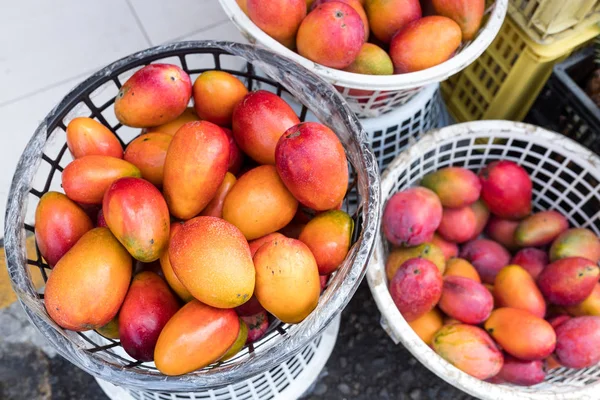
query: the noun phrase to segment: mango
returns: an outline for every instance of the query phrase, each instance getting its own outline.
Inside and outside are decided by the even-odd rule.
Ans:
[[[255,284],[255,271],[247,242],[242,233],[233,225],[219,218],[200,216],[185,222],[171,239],[168,250],[170,263],[178,279],[189,292],[197,299],[210,306],[220,308],[234,308],[244,303],[250,299],[253,293]]]
[[[167,323],[159,335],[154,354],[154,359],[156,366],[161,373],[171,376],[185,374],[204,367],[222,358],[235,342],[238,337],[240,326],[239,318],[234,310],[215,308],[202,303],[196,300],[192,300],[180,309]]]
[[[285,185],[298,201],[304,205],[318,211],[323,211],[337,208],[343,201],[347,191],[349,174],[347,161],[344,149],[339,139],[333,131],[320,123],[312,122],[305,122],[297,125],[287,130],[277,143],[275,157],[277,171]]]
[[[430,243],[436,246],[441,250],[444,255],[445,259],[448,260],[451,258],[458,256],[458,245],[455,243],[446,240],[442,237],[439,234],[435,233]]]
[[[132,259],[128,252],[118,241],[107,228],[94,228],[84,234],[74,246],[59,260],[49,277],[45,288],[44,301],[47,312],[54,321],[63,328],[78,331],[97,329],[107,324],[116,316],[128,290],[132,271]]]
[[[554,262],[548,265],[538,276],[537,283],[544,296],[550,303],[562,306],[573,306],[585,300],[592,292],[598,280],[600,270],[596,264],[587,259],[579,257],[569,257]]]
[[[364,43],[358,55],[350,65],[344,69],[344,71],[353,73],[371,75],[393,75],[393,64],[391,59],[387,52],[377,45],[370,43]]]
[[[559,235],[553,242],[549,252],[550,260],[553,262],[560,259],[570,257],[581,257],[586,258],[596,263],[600,262],[600,239],[591,230],[582,228],[574,228],[566,231]]]
[[[107,324],[95,330],[98,333],[106,338],[113,339],[119,339],[119,326],[118,313],[114,318],[110,320]]]
[[[504,355],[504,364],[497,376],[499,378],[504,382],[522,386],[531,386],[542,382],[545,380],[546,374],[544,367],[544,362],[540,360],[524,361],[508,355]]]
[[[267,4],[262,0],[247,0],[246,4],[248,17],[262,30],[270,36],[285,46],[291,49],[295,49],[295,39],[300,25],[307,13],[307,8],[305,0],[270,0]]]
[[[284,238],[269,242],[260,247],[254,256],[254,265],[256,269],[256,296],[261,305],[270,313],[283,322],[293,324],[298,323],[305,319],[317,306],[320,294],[320,280],[316,261],[309,248],[299,240]]]
[[[172,136],[164,133],[148,133],[140,136],[132,141],[127,147],[124,155],[124,159],[137,167],[140,171],[142,177],[157,187],[162,187],[164,172],[164,165],[167,151],[172,140]]]
[[[519,221],[514,221],[493,216],[492,215],[486,227],[485,232],[489,238],[499,243],[509,250],[514,250],[518,249],[519,245],[517,245],[515,238],[515,232],[520,223]]]
[[[514,239],[516,244],[521,247],[540,247],[552,243],[553,240],[569,228],[569,224],[567,220],[563,215],[556,211],[543,211],[532,215],[520,222],[514,234]]]
[[[310,11],[314,10],[318,6],[321,4],[334,1],[343,3],[347,4],[353,8],[357,13],[360,17],[361,21],[362,21],[365,34],[364,41],[367,42],[369,37],[370,31],[368,19],[366,12],[360,0],[316,0],[311,6]]]
[[[123,149],[121,144],[113,132],[108,128],[99,122],[89,117],[77,117],[70,121],[66,130],[66,137],[67,145],[74,159],[89,155],[100,155],[109,156],[117,158],[123,158]]]
[[[528,311],[540,318],[544,318],[546,311],[546,304],[542,294],[536,285],[535,281],[527,271],[518,265],[508,265],[500,270],[495,279],[494,286],[494,297],[496,301],[496,306],[517,308]]]
[[[484,324],[484,328],[501,347],[508,353],[513,356],[522,360],[542,360],[549,356],[554,351],[556,343],[556,336],[553,328],[548,322],[536,316],[528,311],[514,308],[503,307],[493,311],[490,317]]]
[[[315,257],[319,271],[319,275],[327,275],[337,270],[345,259],[352,243],[352,236],[354,228],[354,222],[351,216],[345,212],[340,210],[331,210],[318,215],[306,225],[299,236],[299,240],[306,244]]]
[[[192,87],[190,77],[179,66],[168,64],[150,64],[135,72],[121,87],[115,99],[114,109],[117,119],[124,125],[141,128],[153,127],[164,124],[176,119],[185,111],[191,97]]]
[[[560,364],[566,367],[580,369],[594,366],[600,362],[600,317],[594,316],[583,316],[570,319],[556,328],[556,333],[557,339],[555,356]]]
[[[399,268],[407,261],[414,258],[422,258],[432,262],[439,270],[442,275],[444,273],[446,266],[445,258],[440,248],[431,243],[425,243],[420,245],[412,247],[401,247],[393,249],[389,255],[386,264],[386,274],[389,281],[391,281]]]
[[[157,260],[167,247],[169,238],[170,219],[167,204],[159,191],[150,182],[137,178],[121,178],[113,183],[106,192],[103,201],[103,209],[106,222],[111,231],[136,260],[148,263]]]
[[[442,204],[445,208],[462,208],[470,205],[479,199],[481,188],[481,184],[476,174],[466,168],[456,167],[446,167],[426,175],[421,181],[421,185],[435,192],[438,196]]]
[[[247,0],[236,0],[236,2],[243,12],[247,15],[248,15],[247,6]],[[309,5],[307,1],[307,7]],[[313,0],[308,0],[308,1],[312,1]]]
[[[166,202],[172,215],[180,219],[185,220],[192,218],[200,213],[208,204],[217,192],[227,172],[229,160],[229,146],[227,137],[223,130],[216,125],[206,121],[189,122],[178,130],[173,138],[168,150],[164,165],[163,189]]]
[[[441,222],[443,211],[440,200],[434,192],[428,189],[421,187],[411,188],[395,194],[387,201],[382,218],[382,229],[385,236],[394,246],[415,246],[432,240],[434,232],[437,230]]]
[[[520,266],[526,270],[534,279],[536,279],[549,262],[547,253],[539,249],[533,248],[526,248],[522,249],[515,254],[511,260],[510,264],[515,264]]]
[[[128,177],[141,177],[141,173],[139,169],[129,162],[114,157],[91,155],[79,158],[68,164],[63,171],[62,176],[62,186],[67,196],[73,201],[84,204],[101,204],[105,192],[111,184],[119,178]]]
[[[251,252],[251,256],[254,257],[255,254],[258,249],[263,245],[276,239],[281,239],[285,238],[285,236],[278,232],[274,232],[274,233],[269,234],[257,239],[253,240],[248,243]]]
[[[450,59],[461,44],[462,36],[460,28],[453,20],[440,16],[429,16],[412,22],[407,25],[394,36],[390,44],[390,53],[394,66],[394,73],[399,74],[420,71],[436,66]],[[435,43],[435,47],[424,45],[426,43]]]
[[[483,380],[488,379],[496,375],[501,370],[503,363],[503,355],[498,349],[496,345],[486,332],[477,327],[463,324],[458,324],[454,325],[447,325],[443,327],[434,335],[432,347],[437,354],[452,365],[464,372],[476,378]]]
[[[462,243],[471,239],[474,235],[477,225],[477,219],[471,207],[466,206],[461,208],[444,208],[441,221],[437,231],[443,238],[449,241],[457,243]]]
[[[187,289],[183,285],[173,270],[172,266],[170,262],[168,246],[159,259],[162,271],[165,279],[173,291],[177,294],[179,298],[185,302],[192,301],[193,297]],[[180,229],[183,224],[182,222],[173,222],[170,226],[169,240],[171,240],[174,234]]]
[[[222,182],[214,196],[208,204],[199,215],[206,216],[211,216],[215,217],[222,218],[223,214],[223,208],[225,199],[237,181],[235,177],[231,172],[227,172]]]
[[[459,258],[452,258],[446,261],[446,269],[443,276],[458,276],[471,279],[476,282],[481,283],[480,277],[476,269],[466,260]]]
[[[510,253],[501,245],[491,240],[485,239],[477,239],[465,244],[461,250],[460,257],[465,259],[471,263],[477,270],[483,282],[493,284],[496,276],[500,270],[510,262]]]
[[[262,90],[249,93],[235,108],[232,117],[232,130],[235,141],[243,152],[260,164],[275,164],[275,149],[279,139],[288,129],[301,122],[293,110],[283,99],[272,93]]]
[[[239,321],[240,327],[238,335],[233,345],[229,348],[225,354],[219,361],[225,361],[235,356],[245,345],[247,341],[248,335],[249,330],[247,325],[240,317]]]
[[[230,129],[226,128],[222,128],[228,138],[229,142],[230,155],[229,153],[229,164],[228,171],[235,175],[239,173],[241,169],[244,162],[245,157],[243,152],[241,151],[234,138],[233,133]]]
[[[450,18],[459,24],[462,32],[463,40],[467,41],[474,39],[481,26],[485,10],[485,0],[431,0],[436,13],[443,16]]]
[[[222,213],[224,219],[237,227],[248,240],[253,240],[274,232],[284,227],[293,220],[298,206],[298,202],[286,187],[280,178],[275,167],[271,165],[264,165],[255,168],[241,176],[225,197]]]
[[[41,254],[51,267],[55,265],[77,242],[84,234],[93,228],[92,221],[84,211],[75,203],[62,193],[54,192],[48,192],[41,197],[36,209],[35,216],[35,235],[37,245]]]
[[[263,337],[268,329],[269,323],[268,315],[266,311],[262,311],[254,315],[246,316],[242,316],[241,319],[247,324],[248,328],[247,344],[253,343],[257,341]]]
[[[504,160],[490,163],[480,171],[479,175],[482,185],[481,197],[484,200],[492,214],[504,219],[517,220],[521,219],[527,216],[531,213],[532,189],[532,183],[527,171],[512,161]]]
[[[167,134],[172,136],[184,125],[189,122],[198,121],[200,120],[193,107],[187,107],[183,113],[173,120],[164,124],[158,126],[147,128],[145,129],[145,133],[160,133]]]
[[[419,0],[365,0],[364,4],[369,20],[369,25],[376,39],[386,44],[391,42],[393,36],[408,24],[413,21],[420,19],[422,16],[421,8]]]
[[[264,311],[267,311],[262,306],[254,294],[247,302],[235,308],[238,315],[243,317],[246,316],[250,316],[255,315]]]
[[[584,300],[580,303],[569,307],[565,307],[568,313],[574,316],[600,316],[600,283],[596,283],[590,295]]]
[[[458,276],[447,276],[444,278],[442,294],[439,303],[440,309],[447,315],[464,323],[475,325],[482,323],[488,318],[494,307],[494,299],[488,290],[481,284],[469,278]]]
[[[214,70],[203,72],[195,81],[193,87],[194,108],[200,119],[208,121],[221,126],[230,126],[234,109],[245,96],[248,92],[247,88],[239,79],[227,72]]]
[[[407,322],[411,322],[422,316],[434,308],[440,299],[442,293],[443,279],[439,269],[431,262],[422,258],[413,258],[403,263],[392,279],[389,285],[390,294],[397,307]]]
[[[348,67],[356,58],[359,54],[363,44],[366,40],[364,25],[359,14],[352,6],[338,1],[324,2],[312,10],[301,23],[297,35],[296,42],[298,53],[305,58],[327,67],[341,69]]]
[[[120,310],[119,319],[119,333],[121,344],[126,352],[132,357],[140,361],[153,361],[155,346],[161,331],[168,321],[179,309],[179,303],[163,279],[153,272],[143,272],[134,276],[133,280]]]
[[[408,324],[422,340],[427,344],[431,346],[435,334],[443,325],[443,320],[442,315],[439,310],[435,308],[413,321]]]
[[[488,208],[483,200],[479,199],[470,206],[475,214],[477,222],[474,234],[471,240],[476,240],[484,230],[488,222],[490,217],[490,213]]]

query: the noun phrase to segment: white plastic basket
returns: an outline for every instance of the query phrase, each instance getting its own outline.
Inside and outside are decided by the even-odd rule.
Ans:
[[[489,1],[486,12],[487,20],[477,35],[475,39],[462,45],[455,56],[440,65],[418,72],[403,74],[383,76],[356,74],[326,67],[309,60],[284,46],[257,27],[240,8],[234,0],[219,0],[224,11],[249,42],[262,45],[297,62],[338,87],[354,112],[360,117],[375,117],[390,111],[396,107],[406,103],[425,86],[434,83],[438,83],[459,72],[468,66],[483,53],[495,38],[504,20],[508,5],[508,0],[501,0]]]
[[[587,227],[600,236],[600,158],[572,140],[558,134],[527,124],[504,121],[479,121],[450,126],[427,134],[415,145],[395,159],[382,176],[382,208],[387,199],[398,191],[416,185],[424,175],[447,166],[461,166],[477,171],[492,160],[506,159],[517,162],[529,172],[533,182],[533,201],[535,210],[554,209],[564,214],[573,226]],[[543,383],[530,387],[491,384],[472,377],[445,361],[417,336],[397,309],[389,293],[385,270],[385,263],[389,250],[387,242],[379,235],[367,273],[368,283],[377,305],[382,315],[381,323],[383,328],[396,343],[401,343],[424,365],[444,380],[462,390],[482,399],[546,400],[553,399],[598,399],[600,394],[600,365],[581,370],[562,368],[551,370]]]
[[[309,391],[319,376],[331,354],[337,339],[340,323],[340,316],[337,316],[322,334],[316,338],[291,359],[263,373],[234,384],[222,388],[196,392],[170,393],[144,391],[120,388],[105,381],[97,379],[100,386],[109,398],[113,400],[233,400],[286,400],[298,398]]]

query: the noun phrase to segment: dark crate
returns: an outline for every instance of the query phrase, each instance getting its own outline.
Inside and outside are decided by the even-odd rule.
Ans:
[[[563,134],[575,140],[600,155],[600,109],[589,97],[585,92],[585,85],[597,67],[594,62],[594,48],[587,48],[554,67],[553,73],[535,103],[526,119],[526,121]]]

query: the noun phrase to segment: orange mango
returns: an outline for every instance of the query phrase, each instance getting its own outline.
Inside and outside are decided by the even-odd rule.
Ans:
[[[244,98],[248,91],[245,85],[236,77],[224,71],[206,71],[199,76],[194,83],[193,88],[194,108],[200,118],[221,126],[230,126],[234,109],[240,101]]]
[[[76,117],[68,125],[66,131],[66,140],[69,149],[74,158],[79,158],[88,155],[104,155],[119,158],[123,158],[123,149],[118,139],[111,130],[99,122],[89,117]]]
[[[161,125],[153,127],[146,128],[145,133],[160,133],[167,134],[172,136],[186,123],[200,120],[193,107],[188,107],[182,114],[175,119],[171,121]]]
[[[494,286],[494,297],[497,303],[496,305],[502,307],[509,307],[521,309],[528,311],[540,318],[544,318],[546,311],[546,304],[543,296],[531,275],[523,268],[517,265],[508,265],[500,270],[495,279]]]
[[[124,159],[139,168],[142,177],[157,187],[161,187],[163,182],[164,170],[164,165],[167,151],[172,140],[172,136],[164,133],[147,133],[133,140],[127,147],[124,155]]]
[[[169,257],[169,253],[168,248],[163,253],[160,258],[160,263],[162,271],[166,281],[174,292],[185,302],[191,301],[194,298],[181,282],[175,274],[171,265]],[[173,222],[170,227],[170,240],[176,232],[180,229],[183,224],[182,222]]]
[[[450,258],[446,263],[446,268],[443,276],[459,276],[471,279],[481,284],[480,276],[474,266],[465,259],[457,258]]]
[[[409,322],[410,326],[415,332],[426,344],[431,345],[435,334],[443,325],[442,315],[439,310],[435,308],[413,321]]]

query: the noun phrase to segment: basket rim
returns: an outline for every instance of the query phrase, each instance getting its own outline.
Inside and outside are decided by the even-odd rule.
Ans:
[[[298,63],[333,84],[354,89],[391,91],[415,88],[442,81],[466,68],[482,54],[493,41],[499,32],[507,13],[509,0],[496,0],[492,6],[488,21],[483,28],[479,31],[475,40],[471,41],[463,51],[441,64],[422,71],[403,74],[385,75],[368,75],[352,73],[327,67],[314,62],[285,47],[256,26],[237,4],[236,0],[219,0],[221,6],[229,18],[243,35],[252,43],[256,42]]]
[[[484,399],[530,400],[569,399],[574,400],[597,394],[598,384],[584,387],[573,387],[570,392],[557,394],[546,389],[533,393],[522,391],[519,386],[493,384],[474,378],[446,361],[435,353],[429,346],[422,341],[405,320],[395,305],[388,289],[385,268],[384,236],[379,232],[373,255],[372,254],[366,276],[369,287],[378,308],[382,315],[382,327],[396,343],[401,342],[421,364],[450,384],[474,396]],[[410,167],[411,160],[438,146],[442,142],[450,139],[467,138],[474,133],[485,132],[516,132],[520,134],[553,143],[553,145],[563,147],[567,151],[576,153],[583,167],[599,169],[600,157],[571,139],[559,134],[530,124],[501,120],[489,120],[469,122],[453,125],[429,132],[413,146],[395,158],[383,173],[381,186],[382,196],[381,206],[383,211],[388,195],[392,191],[399,173],[403,169]]]
[[[313,73],[269,50],[250,45],[223,41],[186,41],[157,46],[131,54],[116,61],[96,72],[73,89],[53,108],[39,125],[20,158],[11,185],[7,207],[4,232],[5,255],[12,286],[29,319],[64,358],[94,376],[122,386],[151,390],[182,392],[227,385],[255,375],[285,361],[300,351],[315,337],[322,332],[347,304],[357,289],[366,272],[368,259],[373,250],[379,219],[380,182],[376,159],[368,147],[365,132],[345,101],[335,89]],[[357,169],[365,171],[357,177],[361,188],[363,229],[344,262],[352,265],[348,266],[348,275],[335,286],[335,297],[332,291],[324,292],[319,301],[320,314],[311,313],[302,323],[294,325],[292,332],[261,353],[254,353],[251,359],[217,369],[202,370],[179,376],[166,376],[159,373],[131,370],[94,356],[70,338],[67,332],[50,320],[29,276],[25,243],[26,235],[23,228],[27,201],[34,175],[39,166],[46,141],[48,127],[53,120],[63,116],[79,102],[79,95],[91,93],[107,80],[109,76],[118,75],[133,68],[134,63],[147,63],[174,55],[186,50],[190,53],[202,51],[229,54],[241,57],[263,69],[272,80],[277,80],[270,74],[291,74],[289,69],[296,68],[312,82],[326,92],[328,101],[332,108],[340,110],[343,126],[350,133],[348,142],[358,151],[353,158]],[[280,71],[270,65],[275,61],[286,67]],[[327,111],[312,110],[318,115],[323,115]]]

